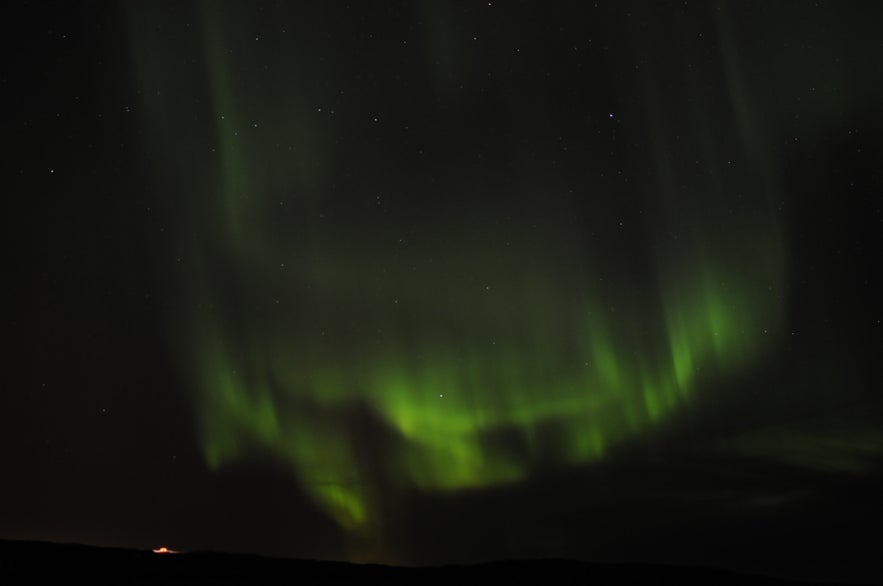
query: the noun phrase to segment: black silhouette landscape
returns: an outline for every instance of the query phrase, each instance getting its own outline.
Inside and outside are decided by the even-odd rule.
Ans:
[[[800,582],[699,567],[652,565],[591,564],[564,560],[519,560],[470,565],[431,567],[397,567],[380,565],[285,559],[206,552],[160,554],[150,551],[22,541],[0,541],[0,583],[10,586],[21,584],[68,584],[212,585],[288,585],[297,586],[363,584],[412,585],[569,585],[602,586],[647,584],[681,586],[784,586],[804,584]]]

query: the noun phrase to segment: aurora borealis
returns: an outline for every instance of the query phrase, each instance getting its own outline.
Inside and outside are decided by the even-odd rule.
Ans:
[[[724,186],[712,174],[726,163],[712,159],[709,177],[685,177],[665,159],[675,140],[659,121],[650,130],[652,162],[630,194],[615,184],[572,189],[581,183],[513,157],[493,157],[461,178],[454,167],[448,176],[406,187],[357,167],[345,187],[332,183],[342,173],[332,152],[313,162],[327,132],[338,132],[342,143],[374,123],[377,141],[390,132],[412,133],[407,120],[390,122],[352,105],[321,106],[329,97],[313,96],[302,106],[306,75],[293,63],[268,79],[260,73],[260,52],[223,51],[237,39],[239,12],[206,7],[202,14],[212,150],[205,163],[210,186],[198,189],[196,205],[211,213],[182,254],[194,268],[181,285],[204,306],[185,315],[185,362],[196,367],[201,434],[206,460],[213,469],[258,451],[268,451],[288,462],[307,491],[343,526],[355,529],[372,522],[375,485],[445,491],[521,481],[540,463],[585,464],[603,457],[607,448],[649,429],[690,399],[701,373],[706,384],[749,365],[780,332],[785,264],[766,171],[752,160],[746,147],[732,151],[739,164]],[[391,431],[381,462],[361,458],[347,411],[363,408]],[[522,93],[517,61],[504,70],[500,100],[506,111],[519,111],[507,98]],[[615,114],[589,110],[582,125],[628,136]],[[274,37],[254,38],[285,54],[299,54],[279,29]],[[682,132],[702,138],[700,115],[686,112]],[[623,235],[597,235],[607,224],[626,234],[631,250],[618,250]],[[450,140],[467,145],[473,132],[452,127]],[[445,118],[428,98],[419,116]],[[734,117],[722,115],[721,132],[736,134]],[[387,154],[382,164],[398,169],[411,163]],[[521,209],[533,198],[541,202],[542,212]],[[613,211],[594,202],[623,198]],[[658,118],[650,107],[627,116]],[[523,124],[500,115],[498,126]],[[280,142],[290,136],[297,137],[297,147]]]
[[[17,261],[23,314],[9,326],[22,341],[7,387],[32,389],[8,401],[31,457],[9,455],[17,477],[52,487],[75,475],[66,499],[22,479],[6,491],[23,508],[0,518],[3,536],[199,548],[396,563],[440,563],[521,557],[709,563],[796,575],[866,578],[873,544],[864,522],[879,528],[880,508],[868,509],[880,484],[883,443],[879,389],[880,130],[881,68],[871,6],[845,3],[566,3],[488,2],[302,3],[126,2],[117,6],[66,8],[42,45],[35,41],[6,79],[36,88],[14,130],[24,147],[12,164]],[[794,546],[774,561],[764,544],[790,540]],[[841,557],[802,566],[813,547]],[[836,526],[862,543],[831,543]],[[116,487],[106,501],[94,496],[97,487]],[[143,512],[130,514],[127,502],[142,500]]]

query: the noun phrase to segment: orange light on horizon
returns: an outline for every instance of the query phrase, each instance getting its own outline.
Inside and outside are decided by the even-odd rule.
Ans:
[[[179,552],[172,550],[171,550],[166,547],[163,546],[152,550],[154,554],[174,554]]]

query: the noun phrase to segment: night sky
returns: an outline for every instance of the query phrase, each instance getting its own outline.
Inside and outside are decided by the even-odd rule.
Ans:
[[[231,2],[19,3],[7,9],[3,64],[5,356],[0,389],[0,537],[405,564],[434,564],[548,556],[593,561],[698,564],[833,580],[883,579],[883,401],[881,377],[883,218],[883,4],[872,2],[543,2],[426,0],[422,2]]]

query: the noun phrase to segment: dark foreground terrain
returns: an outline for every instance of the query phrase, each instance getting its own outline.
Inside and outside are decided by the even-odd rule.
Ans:
[[[551,585],[561,584],[610,585],[648,584],[701,585],[792,585],[800,583],[770,577],[754,576],[707,568],[649,565],[601,565],[561,560],[510,561],[467,566],[423,567],[399,567],[302,560],[278,559],[255,556],[199,552],[175,554],[158,554],[148,551],[96,547],[79,545],[0,540],[0,584],[162,584],[189,585],[206,584],[291,585],[384,584],[405,585],[428,584],[460,585],[467,584],[528,584]]]

